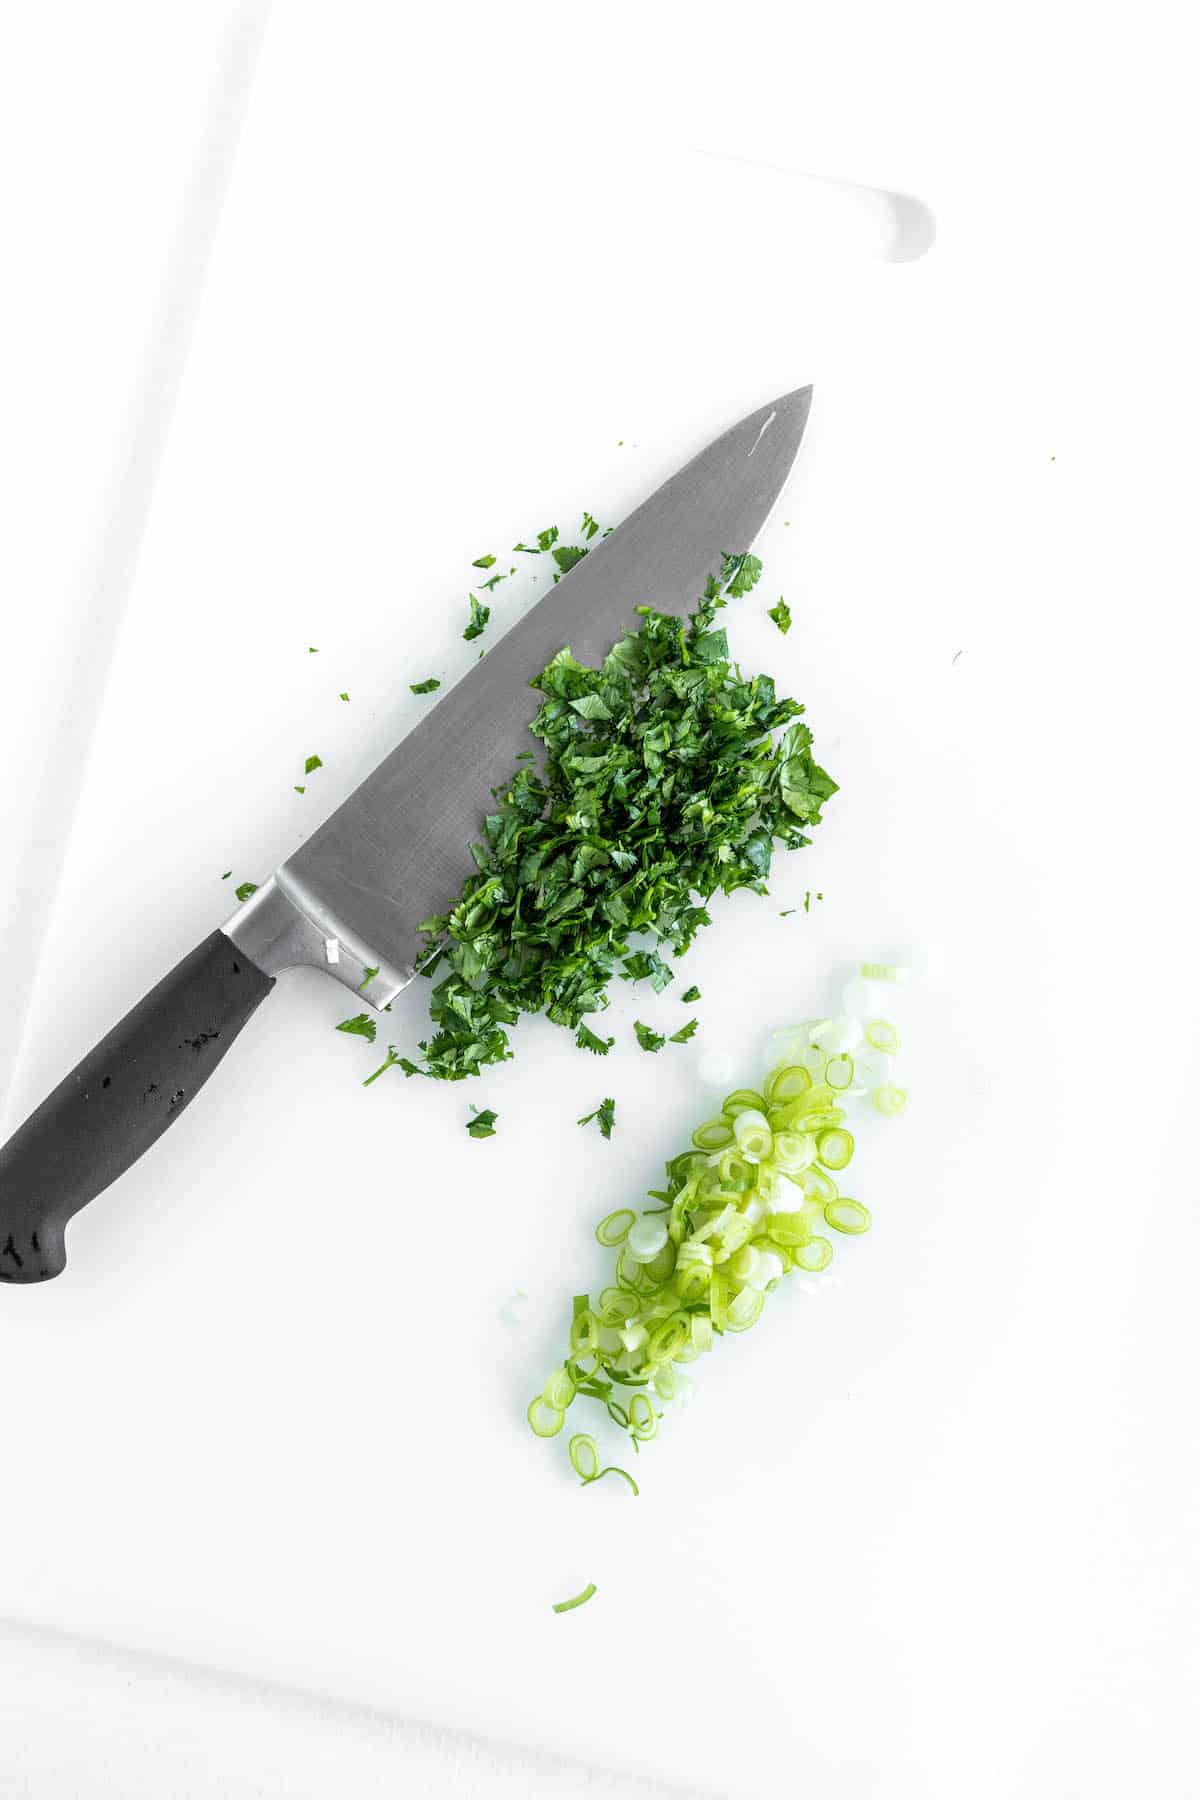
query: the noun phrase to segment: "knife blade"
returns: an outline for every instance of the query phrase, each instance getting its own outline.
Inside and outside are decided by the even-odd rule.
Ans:
[[[468,846],[479,838],[491,788],[512,772],[538,704],[530,680],[567,644],[581,661],[599,660],[632,627],[637,604],[680,613],[695,603],[726,552],[743,552],[753,543],[785,483],[805,432],[813,390],[805,386],[757,409],[706,447],[573,567],[422,720],[236,914],[185,958],[86,1056],[0,1150],[0,1281],[25,1284],[52,1278],[65,1267],[65,1224],[137,1160],[181,1114],[285,969],[305,964],[323,968],[377,1009],[389,1004],[415,974],[420,920],[444,910],[473,868]]]

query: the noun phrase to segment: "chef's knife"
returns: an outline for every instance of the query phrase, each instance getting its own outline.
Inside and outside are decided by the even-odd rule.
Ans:
[[[419,921],[446,910],[473,868],[468,846],[479,837],[491,787],[508,775],[525,747],[538,696],[528,684],[565,644],[583,661],[599,660],[630,627],[636,604],[679,613],[694,604],[725,552],[747,550],[771,510],[795,459],[808,417],[812,389],[803,387],[748,416],[703,450],[559,581],[432,710],[234,916],[179,963],[75,1068],[0,1150],[0,1280],[31,1284],[59,1274],[65,1266],[64,1228],[72,1216],[135,1162],[188,1106],[284,969],[306,964],[325,969],[375,1008],[384,1008],[414,976]]]

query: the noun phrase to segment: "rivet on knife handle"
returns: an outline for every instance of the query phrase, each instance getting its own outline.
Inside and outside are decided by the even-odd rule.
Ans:
[[[37,1283],[61,1273],[66,1263],[64,1232],[69,1219],[142,1156],[183,1112],[275,983],[218,929],[186,957],[77,1065],[0,1150],[0,1282]]]

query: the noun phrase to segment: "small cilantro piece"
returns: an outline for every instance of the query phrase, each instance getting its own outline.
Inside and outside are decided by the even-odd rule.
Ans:
[[[680,997],[682,1003],[688,1004],[696,1002],[701,999],[701,992],[697,986],[693,985],[686,990]]]
[[[335,1030],[348,1034],[360,1036],[373,1043],[376,1037],[377,1028],[376,1021],[363,1012],[336,1025]]]
[[[314,654],[318,653],[317,648],[309,645],[308,650],[308,654]]]
[[[376,978],[380,972],[378,967],[374,967],[369,965],[364,965],[364,972],[362,980],[357,986],[356,991],[363,992],[370,982]]]
[[[415,695],[424,695],[435,691],[441,686],[440,678],[429,677],[416,684],[410,684],[410,691]]]
[[[754,587],[761,576],[762,560],[748,552],[738,554],[724,553],[721,577],[721,584],[729,598],[742,597]]]
[[[640,1021],[635,1021],[634,1030],[639,1044],[643,1051],[657,1053],[664,1045],[666,1041],[666,1035],[654,1032],[651,1028]]]
[[[790,610],[785,600],[781,597],[776,606],[768,610],[768,615],[775,623],[782,634],[786,634],[790,629],[792,621]]]
[[[492,592],[500,582],[508,578],[504,573],[498,573],[480,584],[481,591]]]
[[[486,554],[473,560],[472,566],[477,568],[486,570],[494,565],[497,559],[493,554]]]
[[[585,511],[582,518],[581,531],[589,541],[596,536],[600,529],[598,522],[589,512]]]
[[[245,901],[258,891],[258,884],[248,881],[239,884],[235,890],[235,895],[239,902]]]
[[[611,1139],[613,1129],[615,1112],[615,1099],[606,1096],[597,1109],[576,1121],[579,1126],[585,1126],[593,1121],[597,1122],[604,1139]]]
[[[581,1023],[576,1033],[575,1040],[577,1046],[598,1055],[606,1055],[615,1042],[615,1038],[611,1037],[603,1039],[593,1032],[585,1023]]]
[[[340,692],[339,698],[344,702],[348,702],[350,697],[348,692]]]
[[[586,547],[576,546],[560,546],[553,549],[552,556],[561,573],[566,573],[588,554]]]
[[[482,635],[490,617],[490,608],[480,603],[472,592],[468,597],[470,605],[470,616],[469,621],[462,634],[464,640],[470,641]]]
[[[779,915],[782,919],[793,915],[797,909],[792,908],[790,909],[782,910]]]
[[[622,978],[634,981],[649,978],[656,992],[662,992],[674,979],[673,969],[655,952],[636,951],[623,959]]]
[[[496,1135],[494,1127],[498,1116],[495,1111],[488,1109],[477,1113],[473,1119],[466,1126],[467,1133],[476,1139],[484,1139]]]
[[[559,537],[559,527],[554,526],[537,533],[536,543],[530,544],[519,542],[513,546],[514,552],[522,552],[533,555],[542,554],[551,549]]]
[[[310,774],[323,766],[322,760],[319,755],[314,754],[307,757],[305,761],[304,769],[305,775]]]
[[[230,878],[232,874],[232,870],[228,870],[223,873],[221,880],[226,880]]]
[[[696,1018],[692,1018],[687,1024],[671,1035],[669,1040],[671,1043],[682,1044],[687,1043],[695,1034],[698,1028],[699,1022]]]
[[[294,785],[294,791],[301,795],[303,795],[306,791],[306,787],[303,785]]]

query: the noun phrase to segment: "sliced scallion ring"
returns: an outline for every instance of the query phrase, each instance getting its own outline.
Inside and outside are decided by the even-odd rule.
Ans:
[[[794,1260],[797,1267],[807,1272],[818,1273],[828,1266],[833,1256],[833,1247],[831,1242],[822,1236],[817,1235],[810,1238],[808,1242],[796,1248],[794,1252]]]
[[[839,1053],[828,1060],[825,1071],[825,1083],[836,1092],[843,1093],[850,1088],[854,1078],[855,1063],[853,1058],[845,1053]]]
[[[527,1418],[533,1432],[540,1437],[550,1437],[556,1435],[562,1428],[565,1418],[565,1410],[547,1406],[544,1395],[539,1393],[531,1402],[527,1410]]]
[[[623,1242],[636,1220],[636,1215],[631,1209],[621,1208],[607,1215],[595,1228],[595,1237],[604,1248],[615,1248]]]
[[[647,1441],[655,1435],[658,1425],[658,1417],[648,1397],[644,1392],[638,1391],[631,1398],[629,1408],[630,1428],[634,1435],[643,1441]]]
[[[893,1083],[885,1083],[875,1089],[872,1095],[873,1102],[877,1109],[886,1116],[898,1116],[907,1106],[907,1092]]]
[[[568,1368],[564,1366],[554,1371],[545,1384],[542,1396],[546,1406],[551,1411],[564,1411],[571,1404],[577,1391],[576,1382]]]
[[[840,1197],[825,1206],[824,1215],[827,1223],[842,1233],[854,1235],[866,1232],[872,1223],[869,1210],[859,1202],[847,1197]]]
[[[865,1033],[867,1041],[873,1049],[890,1055],[898,1053],[900,1048],[900,1040],[895,1026],[890,1021],[882,1019],[872,1019],[866,1024]]]
[[[596,1440],[587,1433],[577,1433],[569,1439],[568,1450],[569,1457],[573,1470],[585,1481],[595,1477],[598,1473],[600,1465],[599,1449]]]
[[[854,1141],[852,1134],[838,1126],[820,1131],[817,1140],[817,1153],[820,1161],[827,1169],[839,1171],[848,1165],[853,1155]]]
[[[779,1105],[801,1097],[812,1086],[813,1076],[809,1069],[799,1064],[782,1066],[774,1071],[765,1084],[765,1096],[770,1105]]]
[[[733,1131],[728,1119],[722,1118],[710,1120],[696,1129],[692,1135],[692,1141],[696,1148],[703,1151],[717,1151],[733,1142]]]
[[[761,1289],[746,1287],[730,1302],[726,1324],[726,1330],[738,1332],[751,1328],[761,1315],[765,1301],[765,1295]]]
[[[747,1107],[735,1117],[733,1129],[739,1151],[746,1161],[755,1164],[760,1163],[770,1155],[773,1135],[764,1111]]]
[[[726,1119],[732,1122],[744,1111],[751,1110],[761,1113],[765,1112],[766,1102],[763,1095],[754,1090],[743,1088],[730,1093],[722,1103],[722,1113]]]

